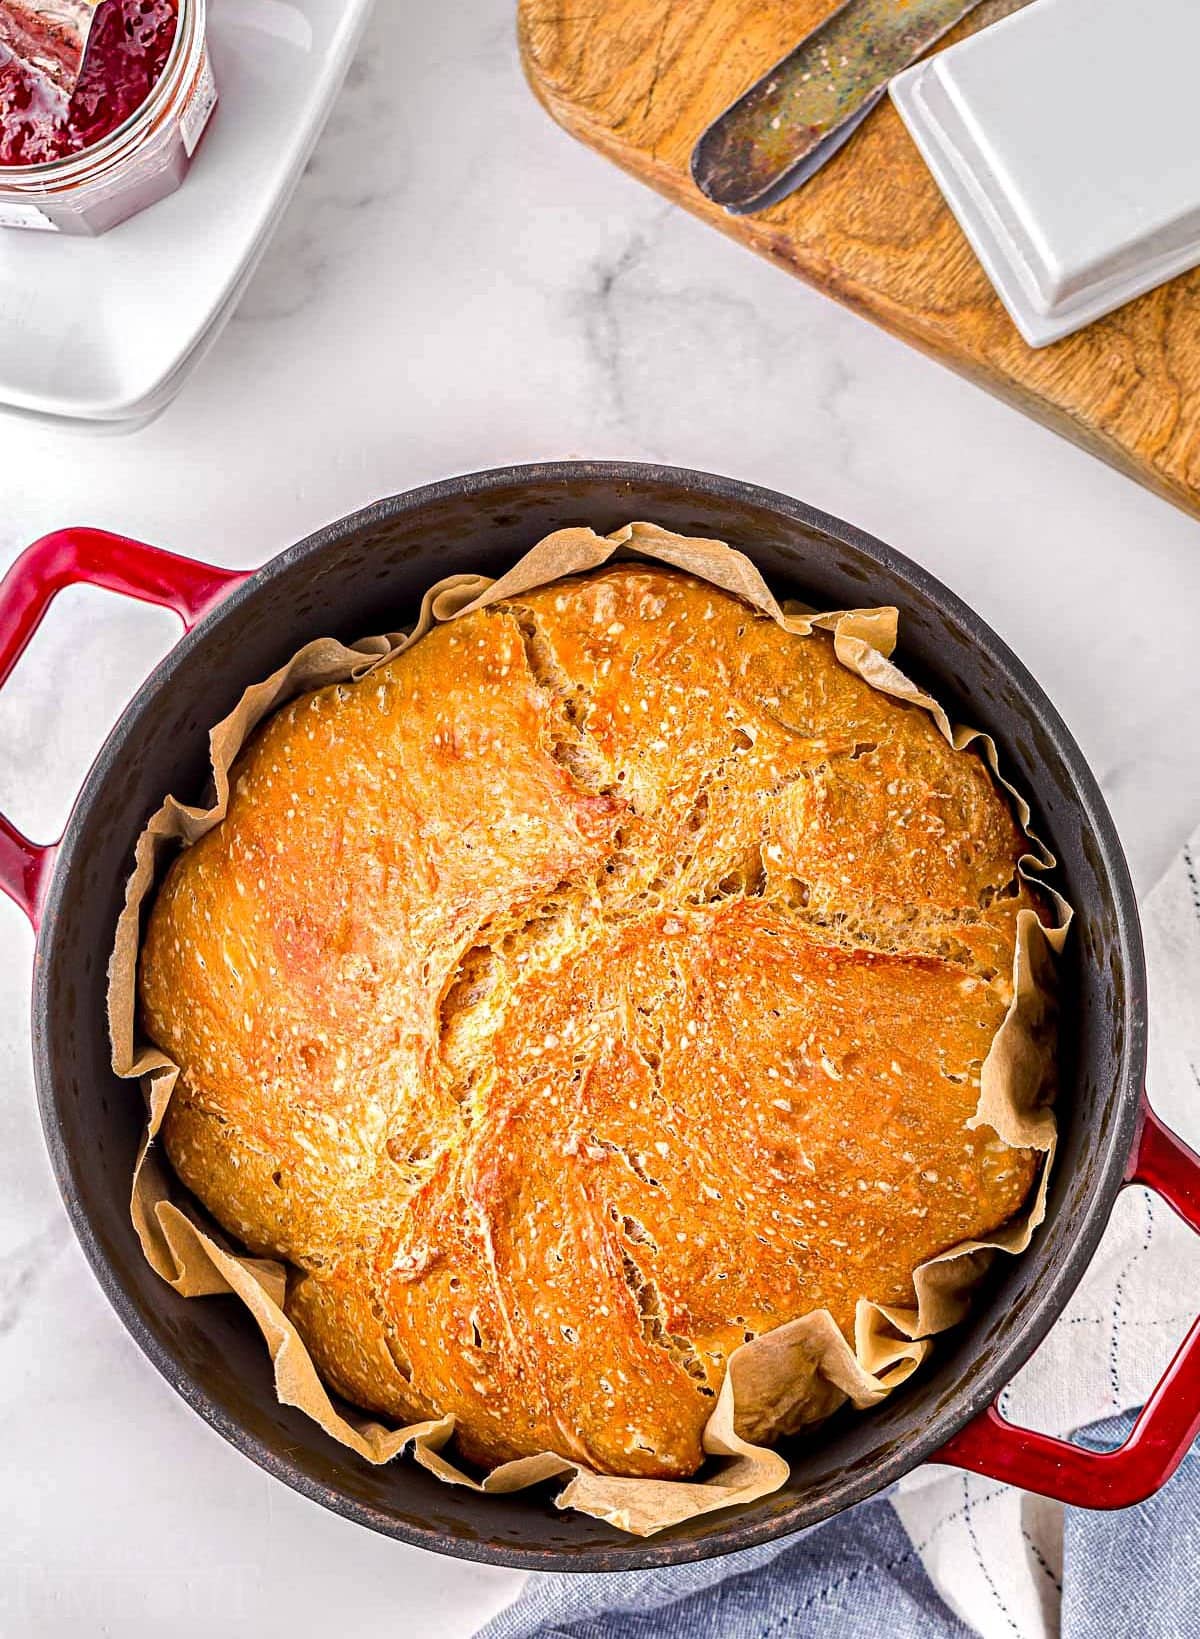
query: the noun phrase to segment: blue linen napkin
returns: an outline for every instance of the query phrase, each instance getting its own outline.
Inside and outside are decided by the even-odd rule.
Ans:
[[[597,1575],[533,1574],[520,1598],[482,1629],[476,1639],[810,1639],[969,1639],[976,1630],[964,1624],[939,1597],[888,1497],[875,1499],[805,1533],[730,1556],[664,1570]],[[1139,1508],[1103,1513],[1070,1508],[1065,1511],[1061,1619],[1062,1639],[1200,1639],[1200,1442],[1168,1485]],[[1121,1442],[1132,1423],[1132,1414],[1095,1425],[1077,1437],[1099,1450]],[[1023,1639],[1022,1627],[1012,1619],[1012,1633]]]
[[[1061,1633],[1069,1639],[1200,1639],[1200,1440],[1169,1483],[1139,1507],[1101,1513],[1072,1508],[1065,1510]],[[1108,1450],[1125,1439],[1133,1419],[1128,1416],[1096,1424],[1078,1436],[1079,1443]]]
[[[665,1639],[795,1639],[818,1631],[824,1639],[857,1639],[876,1632],[891,1639],[922,1639],[931,1634],[963,1639],[970,1631],[951,1615],[933,1589],[910,1540],[886,1497],[863,1505],[809,1531],[721,1558],[661,1570],[593,1575],[533,1574],[520,1598],[485,1627],[476,1639]]]

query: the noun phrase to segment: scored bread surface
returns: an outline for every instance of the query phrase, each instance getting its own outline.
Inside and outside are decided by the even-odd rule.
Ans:
[[[1035,903],[1017,870],[1025,839],[982,761],[948,745],[927,713],[875,690],[837,660],[827,634],[795,635],[708,584],[662,568],[624,566],[554,584],[440,626],[368,677],[299,698],[261,728],[234,766],[228,817],[174,862],[150,915],[139,973],[144,1027],[182,1069],[164,1126],[166,1152],[183,1182],[249,1250],[291,1262],[287,1308],[325,1379],[350,1401],[405,1422],[454,1413],[461,1451],[481,1465],[551,1449],[603,1473],[690,1475],[730,1354],[746,1340],[823,1306],[851,1340],[856,1299],[911,1306],[914,1267],[948,1247],[995,1230],[1023,1204],[1037,1158],[967,1124],[978,1104],[981,1067],[1009,1002],[1017,912]]]

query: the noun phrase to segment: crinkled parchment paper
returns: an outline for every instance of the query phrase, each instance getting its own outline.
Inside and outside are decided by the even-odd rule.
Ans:
[[[230,767],[246,740],[268,715],[302,692],[369,674],[439,623],[568,575],[595,569],[617,553],[673,565],[740,597],[793,633],[832,631],[837,657],[873,687],[929,711],[946,739],[958,750],[977,744],[1007,791],[1030,842],[1019,869],[1032,879],[1055,863],[1028,828],[1029,807],[998,773],[996,749],[989,737],[951,725],[941,707],[892,666],[898,618],[894,608],[811,614],[780,608],[749,559],[720,542],[679,537],[650,524],[634,523],[604,538],[583,527],[560,530],[540,542],[497,582],[473,575],[452,576],[429,589],[414,629],[346,646],[328,638],[309,643],[272,677],[250,689],[210,736],[214,799],[210,807],[189,807],[169,796],[139,838],[110,966],[108,1004],[114,1068],[119,1076],[142,1078],[149,1120],[133,1178],[131,1213],[146,1256],[157,1273],[184,1297],[234,1292],[249,1308],[269,1347],[279,1399],[302,1409],[330,1435],[372,1463],[385,1463],[407,1446],[419,1464],[449,1483],[504,1492],[570,1473],[556,1501],[643,1536],[710,1510],[749,1502],[781,1487],[789,1472],[785,1459],[765,1443],[819,1422],[848,1401],[861,1410],[876,1405],[910,1376],[931,1348],[931,1337],[963,1318],[973,1289],[996,1250],[1020,1254],[1042,1218],[1056,1132],[1052,1109],[1056,1025],[1054,953],[1062,948],[1071,911],[1051,889],[1039,885],[1055,912],[1049,927],[1031,910],[1019,912],[1011,1004],[983,1064],[978,1107],[970,1125],[991,1125],[1007,1144],[1044,1151],[1040,1182],[1024,1212],[988,1241],[962,1243],[914,1270],[915,1308],[884,1307],[860,1298],[852,1348],[826,1310],[810,1312],[736,1349],[704,1436],[706,1477],[691,1482],[601,1476],[551,1453],[502,1464],[481,1482],[468,1476],[446,1454],[453,1417],[395,1429],[334,1407],[286,1310],[287,1270],[279,1263],[237,1254],[173,1199],[172,1181],[154,1144],[180,1070],[136,1032],[136,978],[142,908],[170,856],[221,822],[227,810]]]

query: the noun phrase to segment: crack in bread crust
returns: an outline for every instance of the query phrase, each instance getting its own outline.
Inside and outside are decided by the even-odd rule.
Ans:
[[[463,1453],[483,1464],[551,1448],[612,1473],[687,1475],[701,1462],[700,1434],[734,1347],[796,1315],[824,1306],[849,1336],[856,1298],[911,1302],[911,1269],[951,1244],[995,1229],[1023,1204],[1034,1158],[966,1125],[978,1101],[980,1069],[1010,997],[1016,914],[1036,903],[1017,871],[1023,836],[982,763],[945,745],[925,713],[882,696],[838,663],[824,634],[795,638],[713,588],[670,571],[624,566],[527,594],[435,630],[378,673],[295,702],[262,728],[238,761],[228,819],[176,861],[151,915],[139,978],[145,1025],[182,1070],[163,1135],[182,1179],[233,1235],[304,1268],[288,1304],[320,1370],[360,1405],[405,1419],[454,1412]]]

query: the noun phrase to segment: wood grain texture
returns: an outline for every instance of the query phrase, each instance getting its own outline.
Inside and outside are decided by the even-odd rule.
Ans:
[[[1014,328],[890,102],[880,107],[835,158],[798,193],[755,217],[731,217],[701,196],[689,177],[690,150],[704,127],[834,8],[830,0],[518,0],[522,59],[536,96],[564,128],[696,215],[1006,400],[1187,510],[1200,515],[1200,270],[1181,276],[1075,335],[1042,350],[1029,349]],[[990,0],[971,22],[976,28],[1015,8],[1013,0]]]

